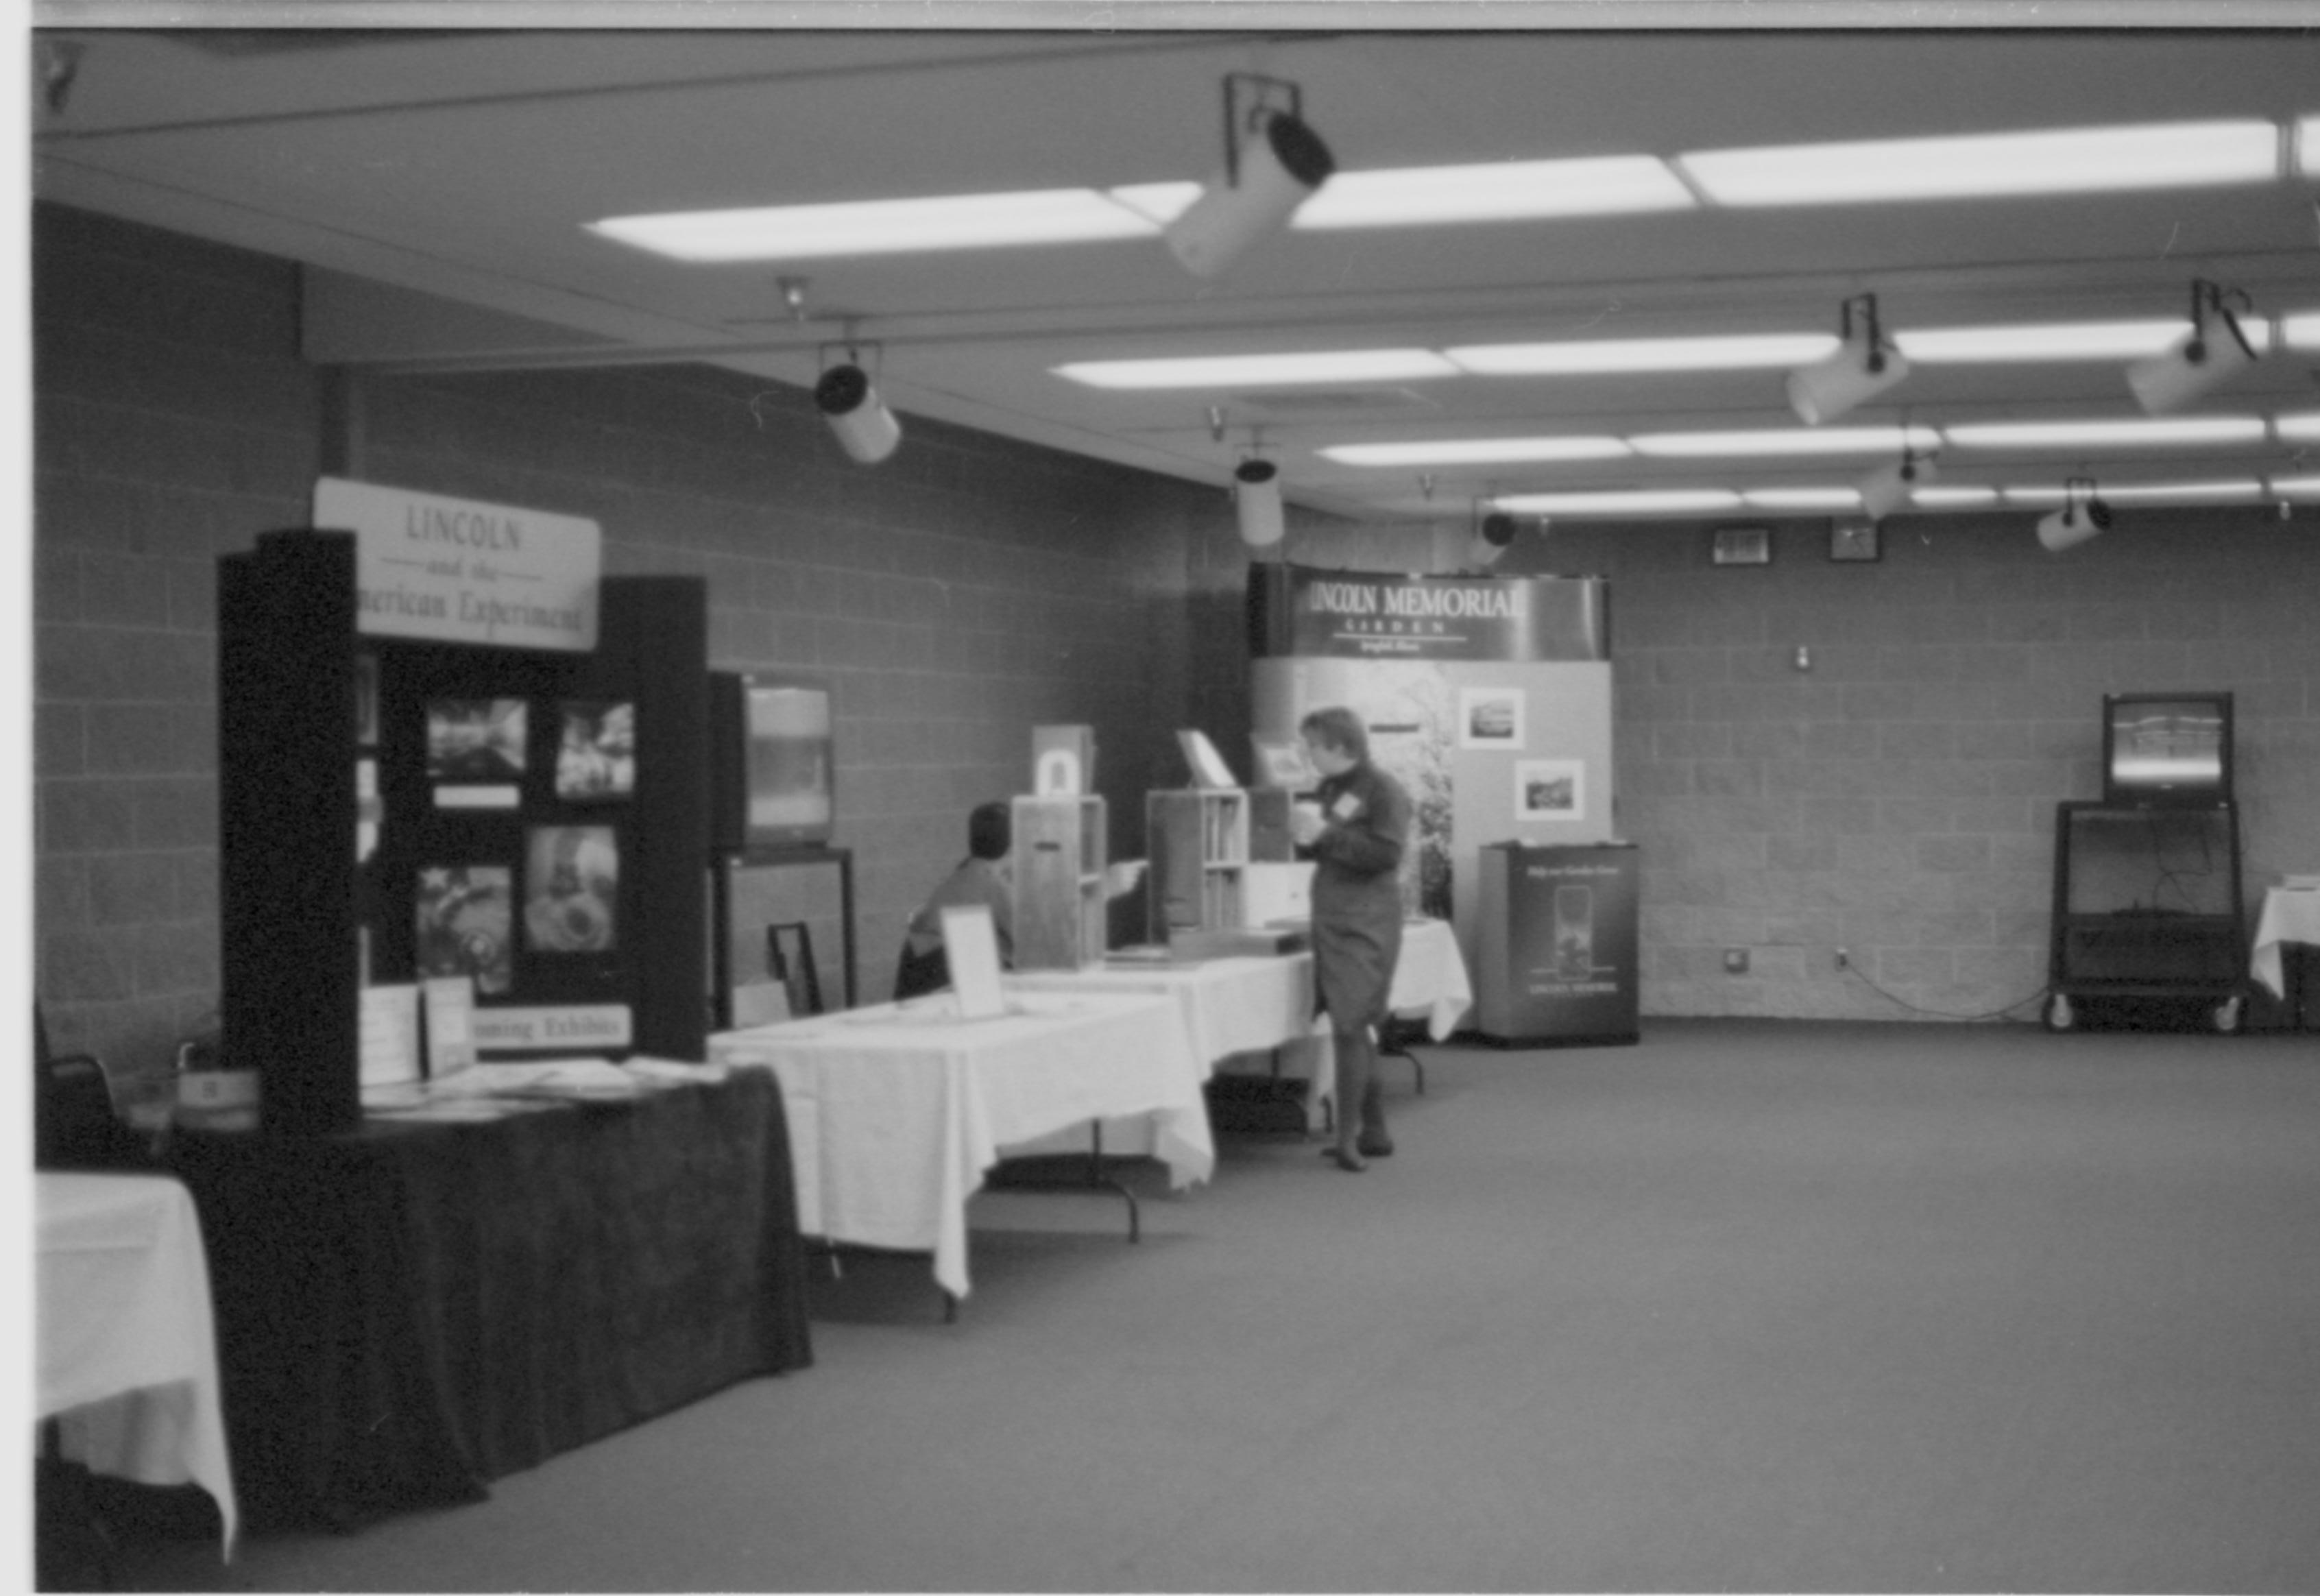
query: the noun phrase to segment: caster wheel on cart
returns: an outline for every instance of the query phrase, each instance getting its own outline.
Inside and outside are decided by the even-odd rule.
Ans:
[[[2044,1026],[2051,1031],[2065,1031],[2072,1029],[2076,1021],[2075,1012],[2067,995],[2058,993],[2049,998],[2044,1016]]]
[[[2243,1009],[2243,1000],[2235,996],[2225,1000],[2214,1010],[2211,1016],[2214,1029],[2219,1034],[2228,1035],[2236,1033],[2240,1029]]]

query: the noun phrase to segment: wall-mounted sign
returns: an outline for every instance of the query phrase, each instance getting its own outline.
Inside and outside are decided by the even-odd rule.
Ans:
[[[588,652],[596,647],[602,532],[594,521],[322,476],[315,485],[313,522],[317,529],[352,530],[357,540],[358,629],[361,633],[514,648]]]

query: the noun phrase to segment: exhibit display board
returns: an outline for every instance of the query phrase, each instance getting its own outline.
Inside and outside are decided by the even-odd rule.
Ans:
[[[1253,733],[1261,738],[1293,737],[1304,713],[1333,703],[1352,709],[1368,728],[1373,761],[1402,784],[1412,798],[1416,830],[1402,885],[1409,911],[1453,920],[1468,967],[1477,967],[1477,850],[1485,844],[1564,845],[1604,842],[1615,837],[1608,585],[1597,578],[1410,576],[1252,564],[1248,591]]]
[[[597,643],[588,651],[487,646],[374,633],[360,623],[357,539],[346,531],[301,530],[261,535],[254,550],[222,558],[219,582],[222,1007],[225,1063],[259,1073],[260,1126],[287,1132],[343,1129],[358,1120],[364,1056],[382,1047],[382,993],[450,978],[472,984],[467,1041],[480,1052],[699,1056],[704,1029],[707,676],[705,592],[699,577],[638,576],[605,580],[590,602]]]

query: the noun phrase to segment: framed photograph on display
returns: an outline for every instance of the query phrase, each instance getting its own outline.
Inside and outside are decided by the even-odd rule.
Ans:
[[[1772,562],[1771,529],[1766,526],[1727,526],[1716,528],[1711,534],[1710,549],[1712,563],[1720,566],[1765,566]]]
[[[527,843],[524,916],[528,945],[537,952],[571,954],[608,952],[617,948],[617,905],[620,857],[616,829],[609,826],[532,827]]]
[[[1584,762],[1573,759],[1536,759],[1517,761],[1514,769],[1515,794],[1515,817],[1518,821],[1570,821],[1585,818]]]
[[[367,748],[376,746],[379,734],[379,667],[377,656],[362,652],[354,657],[355,722],[357,743]]]
[[[1880,522],[1864,518],[1834,520],[1831,525],[1828,558],[1836,562],[1873,562],[1881,558]]]
[[[420,870],[415,892],[416,966],[420,977],[472,976],[477,993],[485,995],[505,994],[512,986],[512,872],[508,866],[494,865],[431,866]]]
[[[520,698],[430,701],[426,709],[426,775],[435,784],[435,804],[447,809],[514,809],[521,805],[520,784],[528,765],[528,705]]]
[[[555,773],[556,797],[567,803],[628,798],[634,791],[636,772],[634,749],[635,715],[632,703],[565,702],[560,706],[561,726]]]
[[[1497,749],[1518,750],[1524,746],[1526,696],[1522,689],[1501,687],[1463,687],[1459,692],[1458,747],[1463,749]]]

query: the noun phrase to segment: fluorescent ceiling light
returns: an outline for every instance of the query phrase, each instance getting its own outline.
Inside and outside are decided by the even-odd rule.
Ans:
[[[1458,376],[1457,369],[1438,354],[1427,349],[1401,349],[1074,362],[1054,367],[1055,374],[1088,385],[1116,389],[1153,389],[1252,386],[1315,383],[1418,380]]]
[[[2187,319],[2162,320],[1935,329],[1894,332],[1893,340],[1910,362],[1925,364],[2131,359],[2164,352],[2190,331]]]
[[[700,263],[790,259],[999,247],[1150,236],[1158,231],[1154,222],[1091,189],[1060,189],[633,215],[588,222],[588,230],[655,253]]]
[[[1939,447],[1941,435],[1930,427],[1879,426],[1875,427],[1767,430],[1637,434],[1628,440],[1638,454],[1669,458],[1724,458],[1762,456],[1890,453],[1898,456],[1905,447],[1923,450]]]
[[[1573,514],[1602,513],[1606,514],[1713,512],[1741,508],[1740,495],[1724,489],[1673,489],[1530,493],[1499,496],[1491,500],[1495,507],[1511,513]]]
[[[2320,476],[2275,476],[2270,479],[2269,485],[2273,494],[2283,497],[2309,498],[2320,498]]]
[[[1679,156],[1676,164],[1715,204],[1735,206],[1863,203],[2109,191],[2259,182],[2278,177],[2280,166],[2279,127],[2269,121],[2238,120],[2207,122],[2179,122],[1699,151]]]
[[[2223,503],[2259,501],[2264,495],[2263,483],[2256,479],[2236,479],[2225,481],[2120,485],[2100,487],[2099,496],[2109,501],[2123,503],[2143,502]]]
[[[2320,441],[2320,411],[2275,416],[2273,422],[2275,435],[2280,441]]]
[[[1291,225],[1300,231],[1391,227],[1623,213],[1697,208],[1697,199],[1658,157],[1637,155],[1339,171],[1297,210]]]
[[[1913,491],[1910,498],[1917,506],[1926,508],[1952,508],[1997,503],[2000,496],[1998,489],[1987,486],[1945,485],[1923,487]]]
[[[1745,503],[1750,508],[1807,510],[1858,508],[1862,502],[1859,490],[1848,487],[1791,487],[1743,490],[1741,496]]]
[[[1426,440],[1328,446],[1317,451],[1325,458],[1347,466],[1372,467],[1583,460],[1625,458],[1632,452],[1625,442],[1615,437],[1556,437]]]
[[[2320,313],[2301,313],[2281,318],[2279,326],[2283,347],[2294,350],[2320,350]]]
[[[2320,178],[2320,115],[2301,117],[2297,125],[2299,174],[2307,178]]]
[[[2261,442],[2266,438],[2266,423],[2261,417],[2193,417],[2104,421],[1965,423],[1953,424],[1943,429],[1949,444],[1962,448],[2126,447],[2143,445],[2215,445]]]
[[[1596,340],[1453,347],[1442,352],[1469,373],[1479,375],[1565,375],[1787,367],[1825,358],[1837,348],[1838,339],[1830,333],[1788,333],[1650,339]]]

